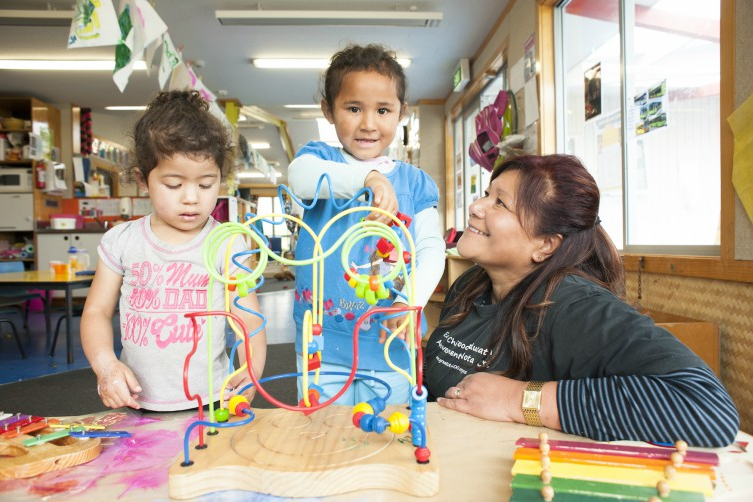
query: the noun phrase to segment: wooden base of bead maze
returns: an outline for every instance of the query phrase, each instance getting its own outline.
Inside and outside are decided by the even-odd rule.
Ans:
[[[54,429],[47,428],[36,432],[34,436],[23,434],[11,439],[0,439],[0,479],[16,479],[33,477],[44,473],[77,465],[88,462],[96,458],[101,452],[101,440],[97,438],[85,439],[79,439],[68,436],[44,443],[29,447],[23,446],[23,442],[36,436],[54,432]]]
[[[433,455],[428,464],[417,464],[409,431],[399,437],[389,431],[382,434],[364,432],[352,425],[352,407],[328,406],[309,415],[280,409],[254,410],[256,417],[250,424],[236,428],[217,429],[218,435],[205,435],[206,449],[195,449],[196,441],[191,445],[189,455],[194,465],[182,467],[183,455],[169,469],[169,493],[172,498],[185,499],[223,490],[244,490],[284,497],[315,497],[341,494],[364,489],[394,490],[415,496],[433,496],[439,492],[439,467]],[[387,406],[385,417],[395,411],[405,412],[405,406]],[[431,450],[430,435],[427,430],[427,447]]]
[[[680,465],[671,467],[671,476],[667,479],[667,466],[671,464],[671,455],[676,451],[670,448],[646,446],[635,446],[551,440],[550,444],[548,469],[551,479],[549,483],[543,482],[541,442],[534,438],[522,438],[517,441],[514,456],[511,502],[546,500],[542,495],[545,484],[551,487],[552,499],[558,502],[616,500],[645,502],[649,500],[674,501],[702,501],[713,495],[714,468],[720,462],[716,453],[687,451]],[[659,483],[666,483],[667,495],[660,497],[656,488]]]

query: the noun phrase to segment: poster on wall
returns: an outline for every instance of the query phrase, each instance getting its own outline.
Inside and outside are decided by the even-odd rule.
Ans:
[[[636,135],[642,135],[656,129],[662,128],[667,126],[667,103],[666,80],[665,80],[643,92],[634,96],[634,111],[636,125],[635,130]]]
[[[527,40],[524,46],[524,78],[525,82],[527,82],[536,75],[536,70],[535,47],[534,36],[532,33]]]
[[[601,97],[601,63],[598,63],[586,71],[584,75],[585,116],[586,121],[600,115],[602,110]]]

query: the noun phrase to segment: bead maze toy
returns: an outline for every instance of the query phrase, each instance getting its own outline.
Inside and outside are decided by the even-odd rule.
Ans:
[[[107,431],[102,424],[77,422],[65,423],[57,419],[18,413],[12,414],[0,415],[0,480],[28,478],[52,471],[74,466],[91,461],[99,456],[102,450],[101,439],[127,437],[130,433],[123,431]]]
[[[547,433],[541,433],[538,438],[520,438],[516,443],[514,458],[511,502],[530,501],[571,501],[612,500],[653,502],[668,501],[702,501],[713,495],[714,469],[720,462],[716,453],[689,451],[686,441],[676,441],[674,450],[666,447],[588,443],[576,441],[549,440]]]
[[[329,203],[337,205],[338,214],[316,234],[306,223],[291,214],[247,215],[244,223],[227,222],[213,229],[203,247],[204,262],[210,275],[209,298],[214,282],[225,285],[225,310],[187,313],[193,324],[193,345],[184,365],[184,389],[187,397],[198,402],[198,417],[186,431],[183,456],[169,469],[169,493],[172,498],[184,499],[227,489],[247,490],[285,497],[324,496],[371,488],[394,490],[418,496],[430,496],[438,493],[439,477],[437,463],[431,463],[426,416],[427,391],[423,385],[420,323],[421,307],[414,306],[415,275],[410,264],[416,251],[408,227],[412,220],[403,214],[393,215],[372,206],[352,204],[361,196],[371,194],[364,189],[340,207],[331,195]],[[259,330],[248,333],[241,319],[230,312],[229,291],[236,290],[240,298],[262,286],[264,270],[270,258],[288,266],[312,265],[313,282],[311,308],[304,313],[301,372],[258,379],[253,373],[250,340]],[[324,311],[324,259],[339,250],[344,279],[355,289],[355,294],[372,306],[356,321],[353,337],[353,363],[349,373],[335,373],[345,379],[342,389],[327,400],[323,399],[318,377],[334,373],[321,371],[322,353],[327,335],[322,326]],[[198,350],[197,317],[225,316],[238,338],[232,350],[244,350],[247,363],[236,371],[231,367],[219,395],[229,404],[215,410],[210,399],[208,417],[204,417],[202,397],[191,393],[186,378],[192,359]],[[389,332],[384,353],[388,365],[410,381],[411,392],[406,406],[386,405],[392,389],[385,381],[357,373],[359,329],[366,320],[377,322]],[[276,254],[254,224],[260,220],[277,225],[290,219],[315,240],[314,252],[310,260],[290,259]],[[391,267],[385,274],[360,274],[348,265],[348,256],[354,244],[364,239],[373,240],[378,256]],[[356,379],[372,379],[383,388],[384,395],[358,404],[351,410],[341,406],[331,406]],[[278,409],[253,411],[241,388],[231,396],[227,388],[232,374],[247,371],[258,393]],[[281,403],[264,389],[263,382],[280,378],[300,378],[304,393],[298,404]],[[363,219],[346,230],[329,249],[323,249],[322,238],[337,220],[360,211],[365,216],[373,211],[389,218],[390,224]],[[244,271],[233,276],[218,274],[213,265],[225,242],[245,235],[256,243],[255,249],[230,256],[231,244],[225,247],[225,271],[231,262]],[[388,348],[391,343],[402,343],[410,358],[410,368],[399,368],[389,359]],[[378,306],[378,301],[396,295],[407,307]],[[285,193],[309,210],[317,200],[307,206],[281,185],[278,192],[282,203]],[[400,318],[398,328],[390,332],[382,322],[391,318]],[[259,261],[253,269],[240,262],[254,253]],[[189,447],[189,435],[198,428],[198,436],[193,449]],[[261,330],[268,322],[261,313],[251,312],[262,320]],[[404,342],[396,336],[403,330],[408,333]],[[405,284],[401,290],[395,286],[397,278]],[[409,244],[405,250],[401,236]],[[210,386],[209,395],[217,395]]]

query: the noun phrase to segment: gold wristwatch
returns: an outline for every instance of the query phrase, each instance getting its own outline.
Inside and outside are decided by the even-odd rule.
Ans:
[[[529,381],[524,391],[522,401],[522,408],[525,421],[527,425],[541,427],[542,423],[540,417],[541,399],[544,382]]]

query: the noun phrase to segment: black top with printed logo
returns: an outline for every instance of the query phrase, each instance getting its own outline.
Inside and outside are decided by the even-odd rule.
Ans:
[[[695,445],[723,445],[732,441],[739,425],[737,412],[726,391],[705,363],[670,333],[600,286],[580,276],[566,276],[552,293],[539,335],[532,343],[533,367],[531,381],[558,381],[558,405],[563,431],[603,440],[626,439],[662,441],[682,438]],[[431,335],[425,351],[425,381],[431,399],[441,397],[467,375],[476,372],[476,364],[491,355],[488,350],[497,311],[506,305],[491,304],[489,293],[476,300],[470,313],[460,324],[450,327],[439,326]],[[452,300],[472,278],[478,267],[472,267],[455,282],[448,293],[445,305],[450,305]],[[503,371],[509,363],[509,350],[505,349],[490,370]],[[643,423],[653,421],[665,424],[669,421],[682,422],[687,429],[679,430]],[[527,332],[533,333],[537,316],[531,315],[527,321]],[[440,317],[440,323],[454,311],[445,306]],[[696,417],[697,423],[674,419],[682,416]],[[647,416],[641,418],[635,408],[643,408]],[[543,295],[543,289],[536,296],[538,302]],[[663,408],[652,415],[658,404]]]

